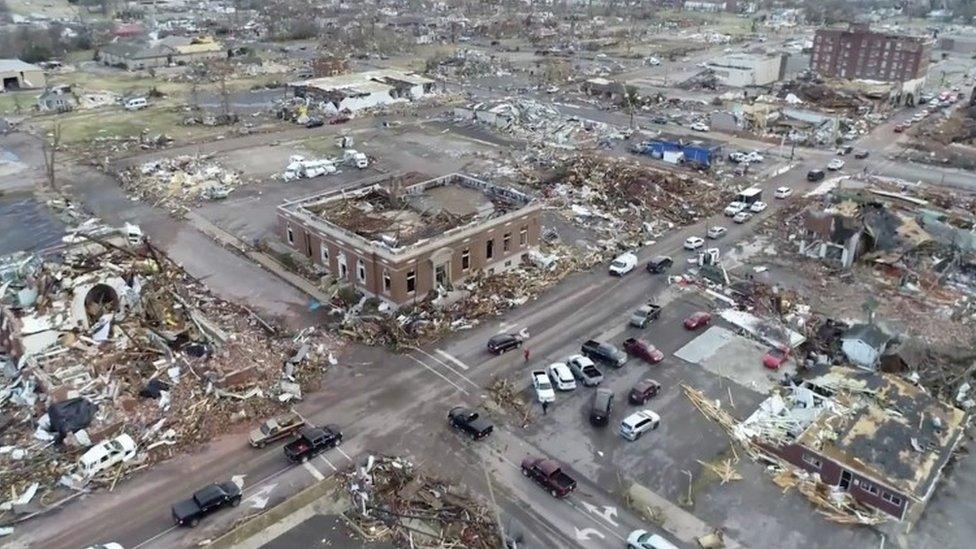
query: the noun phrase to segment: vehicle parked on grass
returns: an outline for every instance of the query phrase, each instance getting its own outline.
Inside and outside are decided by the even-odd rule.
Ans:
[[[652,379],[644,379],[635,383],[628,394],[628,399],[631,404],[638,405],[643,405],[648,400],[657,395],[660,391],[661,386],[658,382]]]
[[[687,329],[692,330],[696,330],[709,324],[711,320],[711,315],[706,312],[699,311],[692,314],[683,321],[683,326]]]
[[[573,478],[564,472],[560,463],[556,460],[530,456],[522,459],[521,468],[523,475],[529,477],[548,491],[554,497],[559,498],[564,497],[576,489],[577,483]]]
[[[589,418],[592,425],[597,426],[605,426],[609,421],[613,407],[614,393],[609,389],[601,388],[596,390],[591,401],[590,414]]]
[[[768,206],[765,202],[761,201],[755,201],[749,208],[750,212],[755,213],[760,213],[765,210]]]
[[[630,324],[635,327],[640,328],[644,328],[650,323],[659,318],[662,309],[661,306],[651,303],[647,303],[635,310],[630,319]]]
[[[262,423],[259,427],[252,430],[249,435],[249,442],[252,447],[258,448],[262,448],[267,444],[282,439],[291,435],[306,424],[306,420],[296,412],[292,411],[269,419]]]
[[[679,548],[659,535],[651,533],[645,530],[638,529],[631,532],[627,539],[627,549],[677,549]]]
[[[646,269],[649,273],[656,274],[665,272],[670,269],[673,264],[672,258],[668,256],[655,256],[646,264]]]
[[[191,498],[174,504],[171,508],[171,513],[176,525],[193,527],[197,526],[200,520],[210,514],[227,506],[236,507],[240,504],[242,496],[240,487],[235,482],[227,481],[212,484],[194,493]]]
[[[566,364],[570,369],[576,379],[580,381],[584,386],[593,387],[597,386],[603,381],[603,374],[588,357],[581,355],[574,355],[569,357]]]
[[[719,239],[723,237],[727,234],[727,229],[722,226],[713,226],[708,229],[706,235],[710,239]]]
[[[684,248],[687,250],[694,250],[699,248],[704,245],[704,239],[696,236],[692,236],[687,238],[684,242]]]
[[[493,425],[478,412],[478,411],[463,407],[455,407],[450,410],[448,416],[449,422],[452,427],[468,435],[474,440],[478,440],[487,436],[493,431]]]
[[[664,353],[649,342],[643,339],[629,338],[624,341],[623,345],[626,352],[651,364],[656,364],[662,361],[664,357]]]
[[[546,371],[542,370],[532,370],[531,374],[533,388],[535,389],[537,399],[540,403],[553,402],[555,401],[555,392]]]
[[[660,421],[659,415],[650,410],[640,410],[626,417],[621,423],[619,430],[619,434],[624,438],[631,441],[635,441],[648,431],[656,429],[659,425]]]
[[[742,224],[748,221],[753,215],[752,213],[745,211],[741,211],[734,216],[732,220],[738,224]]]
[[[827,165],[827,169],[833,171],[841,170],[845,164],[843,160],[834,158]]]
[[[299,436],[284,447],[285,456],[292,462],[303,463],[322,452],[340,445],[342,440],[342,435],[337,425],[328,425],[320,428],[311,426],[302,427],[299,431]]]
[[[787,360],[789,356],[787,351],[777,347],[769,349],[762,359],[763,366],[768,369],[773,370],[778,370]]]
[[[491,337],[487,343],[487,347],[488,351],[496,355],[499,355],[522,346],[523,342],[522,337],[517,334],[503,333]]]
[[[792,195],[793,191],[792,189],[788,187],[783,186],[777,188],[774,194],[774,198],[783,199],[787,198]]]
[[[739,213],[746,209],[748,205],[746,203],[737,201],[733,201],[725,208],[723,212],[726,216],[730,217],[734,216]]]
[[[622,276],[628,273],[634,269],[638,262],[637,256],[631,252],[627,252],[617,257],[611,263],[609,269],[610,274],[618,276]]]
[[[623,366],[627,361],[627,355],[612,344],[595,340],[588,340],[581,345],[581,353],[592,360],[599,361],[618,368]]]

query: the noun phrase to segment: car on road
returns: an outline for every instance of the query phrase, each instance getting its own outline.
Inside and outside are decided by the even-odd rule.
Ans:
[[[765,202],[761,201],[757,201],[750,204],[749,210],[753,213],[760,213],[765,210],[768,206]]]
[[[689,330],[697,330],[709,324],[711,320],[711,314],[706,312],[698,311],[684,319],[683,324],[684,327]]]
[[[342,440],[342,433],[337,425],[327,425],[321,428],[310,426],[302,427],[299,431],[299,436],[291,442],[285,445],[284,450],[285,455],[290,462],[303,463],[322,452],[340,445]]]
[[[690,130],[701,132],[706,132],[710,131],[709,126],[702,122],[696,122],[690,125]]]
[[[452,427],[468,435],[474,440],[478,440],[487,436],[493,431],[493,425],[478,412],[478,411],[463,407],[456,407],[449,410],[448,419]]]
[[[719,239],[723,237],[727,234],[727,229],[722,226],[713,226],[708,229],[706,236],[710,239]]]
[[[820,169],[813,169],[808,172],[806,177],[809,182],[815,182],[820,181],[824,179],[826,175],[824,171]]]
[[[196,527],[201,519],[227,506],[236,507],[240,504],[242,497],[241,489],[237,484],[231,481],[212,484],[201,489],[194,493],[191,498],[174,504],[171,508],[171,513],[176,526],[183,526]]]
[[[789,354],[784,350],[778,347],[774,347],[769,349],[762,359],[762,363],[765,368],[772,370],[777,370],[787,361]]]
[[[661,386],[658,382],[652,379],[643,379],[634,384],[628,395],[628,399],[631,404],[638,405],[643,405],[648,400],[657,395],[660,391]]]
[[[870,153],[870,152],[866,150],[862,150],[855,153],[854,156],[857,159],[864,159],[869,157]]]
[[[692,236],[687,238],[684,242],[684,248],[687,250],[695,250],[703,246],[705,241],[700,237]]]
[[[741,212],[748,207],[747,203],[736,201],[729,203],[723,212],[725,216],[731,217]]]
[[[646,269],[649,273],[656,274],[666,272],[673,264],[672,258],[668,256],[655,256],[646,264]]]
[[[306,129],[311,129],[324,126],[324,121],[316,118],[312,118],[307,121],[305,125]]]
[[[654,116],[656,117],[652,118],[652,122],[656,124],[662,124],[660,125],[666,124],[669,122],[668,118],[663,116]]]
[[[548,365],[547,373],[552,383],[558,390],[565,391],[571,391],[577,388],[575,376],[565,363],[559,362]]]
[[[838,149],[836,153],[838,156],[842,156],[850,154],[853,150],[853,147],[848,145],[849,146],[844,146]]]
[[[783,186],[777,188],[774,194],[774,198],[783,199],[787,198],[792,195],[793,192],[791,188]]]
[[[601,388],[596,390],[592,398],[591,403],[589,419],[592,425],[597,426],[603,426],[607,425],[612,414],[614,395],[613,391],[609,389]]]
[[[627,549],[677,549],[679,548],[659,535],[651,533],[645,530],[638,529],[631,532],[627,539]]]
[[[556,460],[539,457],[528,456],[522,460],[521,469],[523,475],[532,479],[548,491],[554,497],[559,498],[564,497],[574,490],[577,484],[573,478],[564,472],[561,464]]]
[[[592,360],[601,362],[617,368],[621,367],[627,362],[628,356],[615,346],[609,343],[595,340],[588,340],[581,345],[581,353]]]
[[[634,441],[641,437],[645,433],[658,427],[660,423],[660,416],[651,410],[639,410],[626,417],[621,423],[619,430],[619,434],[627,440]]]
[[[638,263],[638,259],[636,255],[630,251],[619,256],[612,261],[609,268],[610,275],[622,276],[628,273],[634,269]]]
[[[839,159],[832,159],[827,165],[827,169],[832,171],[836,171],[842,169],[845,164],[843,160]]]
[[[656,364],[662,361],[664,357],[664,353],[658,349],[647,340],[635,338],[629,338],[624,341],[623,345],[626,352],[651,364]]]
[[[582,355],[573,355],[568,358],[566,363],[576,379],[580,381],[584,386],[593,387],[597,386],[603,381],[603,374],[595,365],[592,360]]]
[[[732,219],[734,223],[741,224],[746,222],[751,218],[753,214],[749,212],[743,211],[736,214]]]
[[[632,313],[630,320],[630,325],[639,328],[644,328],[651,322],[659,318],[662,309],[660,306],[653,303],[648,303],[641,306]]]
[[[537,399],[540,403],[553,402],[555,401],[555,392],[546,371],[542,370],[533,370],[531,373],[532,384],[536,394]]]
[[[523,343],[522,339],[518,334],[502,333],[491,337],[488,341],[487,346],[488,351],[496,355],[498,355],[520,347]]]
[[[893,131],[893,132],[898,133],[903,133],[906,127],[904,124],[898,124],[894,126]]]
[[[262,448],[267,444],[287,437],[302,427],[306,424],[305,420],[296,412],[293,411],[267,420],[258,427],[250,432],[249,437],[249,442],[252,447],[258,448]]]

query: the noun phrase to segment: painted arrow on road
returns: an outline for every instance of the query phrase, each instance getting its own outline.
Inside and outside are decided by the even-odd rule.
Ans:
[[[590,537],[595,535],[600,539],[605,539],[605,535],[597,529],[593,528],[585,528],[581,530],[577,527],[574,527],[575,531],[576,539],[579,541],[586,541],[590,540]]]
[[[270,495],[276,486],[276,484],[271,484],[263,487],[253,494],[248,497],[245,501],[249,502],[253,508],[264,509],[267,505],[270,499]]]
[[[596,506],[586,502],[581,502],[587,511],[601,517],[608,523],[616,527],[620,525],[614,520],[617,516],[618,512],[616,508],[612,506],[603,506],[602,511],[599,510]]]

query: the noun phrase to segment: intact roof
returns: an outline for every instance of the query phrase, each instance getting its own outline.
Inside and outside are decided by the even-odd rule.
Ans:
[[[43,69],[35,65],[27,63],[18,59],[0,59],[0,72],[10,72],[33,71],[39,71]]]
[[[893,338],[888,335],[882,330],[874,324],[855,324],[843,334],[842,340],[859,340],[867,344],[876,349],[880,349]]]

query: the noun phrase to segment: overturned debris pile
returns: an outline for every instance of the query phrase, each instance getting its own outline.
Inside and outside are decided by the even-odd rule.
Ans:
[[[147,162],[139,166],[123,170],[118,174],[121,186],[127,192],[144,200],[151,201],[153,206],[161,206],[169,208],[178,213],[184,213],[194,204],[203,199],[222,199],[238,187],[246,183],[239,172],[225,169],[213,160],[211,155],[192,156],[182,155],[176,157]]]
[[[491,548],[499,546],[499,538],[488,508],[448,481],[423,473],[407,460],[395,457],[370,455],[364,464],[344,473],[346,489],[352,500],[353,508],[348,514],[363,532],[369,532],[371,542],[389,540],[399,547],[463,547],[467,549]]]

